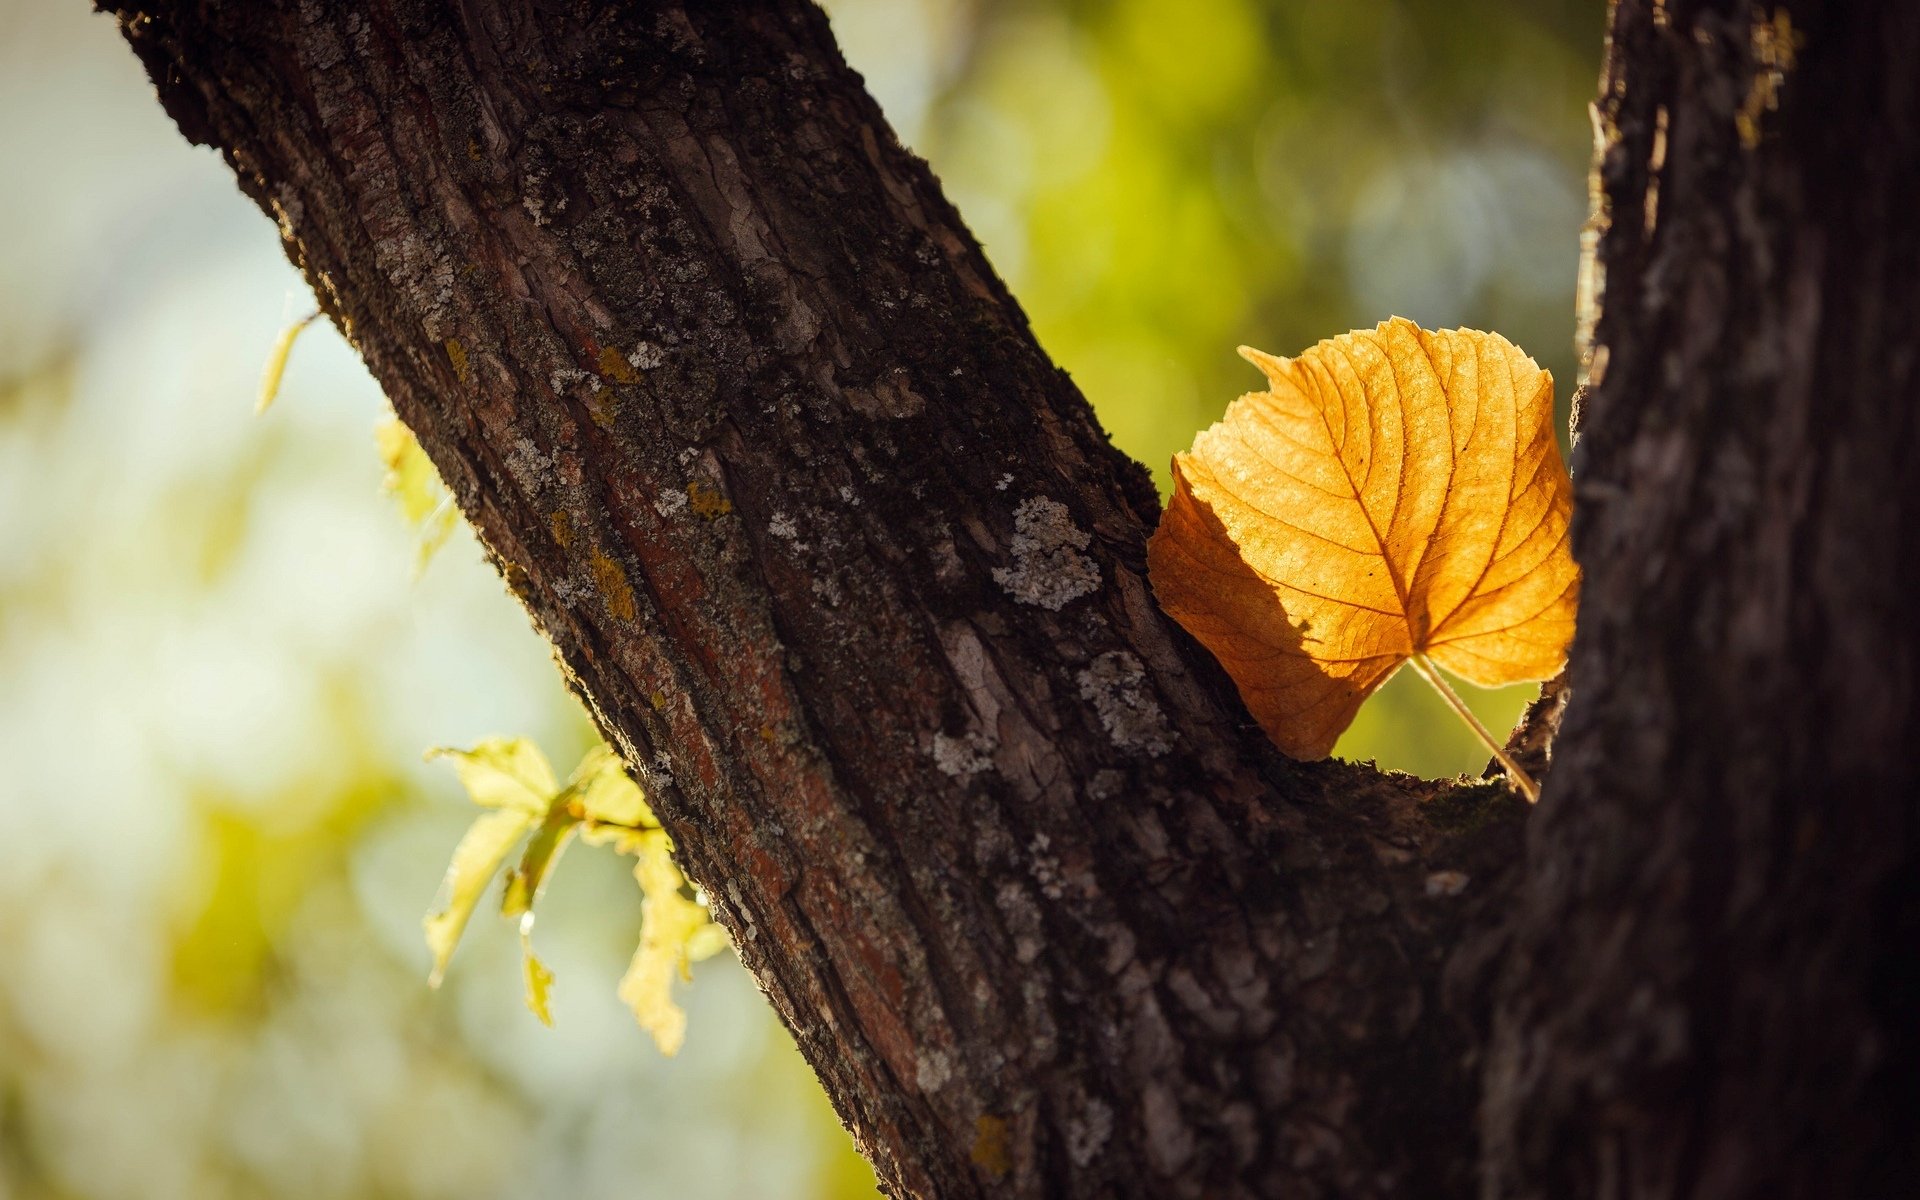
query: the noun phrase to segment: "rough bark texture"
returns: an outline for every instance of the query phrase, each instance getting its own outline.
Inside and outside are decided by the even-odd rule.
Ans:
[[[1530,826],[1521,930],[1507,971],[1487,1089],[1488,1194],[1555,1198],[1909,1195],[1920,1175],[1920,821],[1920,641],[1912,612],[1920,533],[1920,81],[1920,6],[1904,3],[1672,3],[1617,6],[1598,110],[1599,302],[1577,450],[1575,548],[1587,574],[1553,797]]]
[[[1621,7],[1603,102],[1606,289],[1581,455],[1578,548],[1590,574],[1562,764],[1531,830],[1503,785],[1440,785],[1274,754],[1205,656],[1159,615],[1144,584],[1143,543],[1158,506],[1144,473],[1111,449],[1072,383],[1052,366],[924,166],[898,146],[812,6],[393,0],[159,0],[115,8],[183,132],[221,149],[424,446],[656,808],[885,1183],[912,1195],[1357,1196],[1489,1194],[1714,1196],[1814,1190],[1821,1170],[1868,1191],[1912,1121],[1912,974],[1888,948],[1914,942],[1914,637],[1898,624],[1914,538],[1915,229],[1914,18],[1889,5],[1844,26],[1792,10],[1808,44],[1770,86],[1745,5]],[[1566,693],[1556,690],[1524,744],[1536,752]]]

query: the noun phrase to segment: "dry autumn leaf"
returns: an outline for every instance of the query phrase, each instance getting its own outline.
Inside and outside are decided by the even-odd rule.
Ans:
[[[1369,695],[1409,660],[1477,727],[1433,666],[1485,687],[1545,679],[1559,671],[1573,632],[1579,576],[1566,539],[1572,492],[1553,432],[1551,376],[1502,336],[1468,330],[1430,332],[1396,317],[1375,328],[1325,340],[1292,360],[1241,347],[1241,353],[1268,377],[1269,390],[1242,396],[1174,462],[1175,494],[1148,548],[1151,581],[1162,606],[1221,661],[1254,715],[1279,748],[1300,759],[1324,758]],[[1496,745],[1495,751],[1531,798],[1534,788]]]

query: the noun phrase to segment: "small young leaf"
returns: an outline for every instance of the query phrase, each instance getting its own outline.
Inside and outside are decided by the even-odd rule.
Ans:
[[[317,310],[284,328],[278,336],[265,365],[256,404],[256,415],[265,413],[276,398],[281,385],[291,349],[301,333],[322,314]]]
[[[640,944],[618,988],[619,998],[631,1008],[639,1025],[652,1035],[661,1053],[674,1056],[685,1039],[686,1015],[670,996],[674,975],[689,980],[693,945],[697,940],[708,954],[714,952],[711,937],[702,935],[712,924],[704,906],[681,895],[685,880],[671,858],[671,844],[664,831],[654,830],[637,835],[633,842],[639,858],[633,871],[643,892],[643,926]]]
[[[550,1028],[554,1025],[550,1004],[551,989],[554,981],[554,975],[535,954],[531,942],[532,913],[528,912],[523,918],[521,926],[521,938],[524,974],[526,986],[526,1003],[530,1011],[545,1025]]]
[[[387,471],[382,487],[399,501],[405,518],[420,530],[416,569],[422,569],[449,537],[457,524],[458,512],[431,462],[409,429],[396,418],[390,418],[376,427],[376,442]]]
[[[523,852],[520,863],[508,876],[502,907],[502,916],[523,918],[523,933],[529,933],[533,906],[558,860],[567,840],[576,830],[579,820],[568,812],[564,799],[557,797]]]
[[[538,820],[545,815],[558,786],[544,754],[529,740],[522,738],[488,738],[468,750],[444,746],[427,751],[426,759],[452,758],[457,775],[475,804],[489,808],[519,810]]]
[[[1430,332],[1400,318],[1322,342],[1290,361],[1245,348],[1241,352],[1268,377],[1269,390],[1242,396],[1174,462],[1175,492],[1147,551],[1151,581],[1161,606],[1221,661],[1254,716],[1281,749],[1299,759],[1324,758],[1367,696],[1410,659],[1424,669],[1429,661],[1484,687],[1549,678],[1561,668],[1573,630],[1580,574],[1566,543],[1572,492],[1554,434],[1551,378],[1523,353],[1498,335],[1466,330]]]
[[[450,757],[474,803],[493,810],[476,820],[458,847],[448,874],[449,903],[426,919],[427,938],[435,963],[432,981],[436,986],[481,894],[519,838],[534,828],[516,868],[509,873],[502,903],[503,916],[519,918],[527,1005],[541,1021],[551,1026],[550,995],[555,976],[533,952],[534,907],[569,838],[576,833],[589,844],[613,844],[619,852],[636,855],[635,875],[643,891],[643,930],[640,944],[618,991],[664,1054],[675,1054],[684,1040],[686,1017],[670,996],[674,973],[690,979],[690,966],[728,947],[725,931],[711,921],[705,905],[682,894],[687,884],[671,857],[671,844],[615,753],[602,744],[583,757],[564,789],[557,787],[545,756],[528,740],[494,738],[468,749],[438,748],[427,757]]]
[[[627,774],[623,764],[611,748],[603,744],[588,752],[569,780],[569,791],[575,804],[586,819],[595,822],[632,828],[658,828],[658,823],[646,803],[641,789]]]
[[[429,985],[438,987],[444,976],[446,966],[480,897],[510,851],[537,819],[536,814],[516,806],[482,814],[476,819],[458,844],[447,872],[445,887],[447,898],[445,905],[424,919],[426,939],[434,960]]]
[[[707,923],[689,937],[686,944],[687,959],[691,962],[701,962],[731,948],[731,941],[724,927],[711,921],[710,916]]]

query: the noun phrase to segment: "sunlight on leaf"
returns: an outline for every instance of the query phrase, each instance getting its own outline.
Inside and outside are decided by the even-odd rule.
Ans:
[[[436,987],[481,895],[518,840],[539,821],[543,835],[553,823],[550,811],[557,786],[545,756],[529,739],[495,738],[482,741],[468,751],[444,746],[427,752],[427,759],[450,758],[462,784],[475,804],[494,811],[477,819],[457,847],[447,875],[447,906],[425,918],[427,941],[434,960],[431,982]],[[527,857],[539,856],[524,892],[525,906],[513,911],[526,912],[572,823],[569,819],[545,841],[536,836]],[[511,885],[506,896],[509,907],[516,902]]]
[[[531,918],[531,910],[566,843],[577,827],[578,819],[567,811],[564,799],[557,799],[524,849],[520,863],[508,876],[502,907],[502,916]],[[530,930],[530,921],[523,921],[523,933]]]
[[[508,874],[502,905],[502,916],[519,918],[519,928],[526,985],[526,1004],[545,1025],[552,1026],[549,996],[554,977],[552,972],[536,956],[532,943],[535,916],[533,909],[569,838],[578,826],[578,819],[569,810],[568,793],[564,791],[555,797],[539,827],[528,840],[519,865]]]
[[[731,941],[724,927],[710,920],[688,937],[686,945],[687,958],[692,962],[702,962],[731,948]]]
[[[1482,687],[1545,679],[1560,670],[1574,627],[1579,577],[1567,540],[1572,490],[1554,437],[1551,376],[1503,337],[1469,330],[1430,332],[1400,318],[1322,342],[1291,360],[1244,348],[1241,353],[1267,376],[1270,389],[1241,397],[1174,462],[1175,493],[1149,546],[1150,578],[1161,606],[1220,659],[1255,717],[1279,747],[1298,759],[1324,758],[1368,696],[1409,659],[1467,716],[1431,666],[1436,664]]]

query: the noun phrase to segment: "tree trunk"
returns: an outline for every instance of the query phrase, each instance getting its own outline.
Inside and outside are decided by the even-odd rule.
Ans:
[[[1911,614],[1920,532],[1920,76],[1920,6],[1904,3],[1670,3],[1617,4],[1597,115],[1598,305],[1576,455],[1575,550],[1587,573],[1553,800],[1531,825],[1517,940],[1504,976],[1485,1098],[1490,1194],[1552,1198],[1911,1195],[1920,1166],[1920,640]]]
[[[1577,544],[1589,578],[1562,762],[1533,825],[1504,784],[1436,784],[1273,752],[1206,655],[1159,614],[1144,583],[1144,541],[1159,508],[1146,474],[1111,448],[1073,384],[1052,365],[923,164],[900,148],[810,3],[597,5],[583,0],[157,0],[119,16],[185,134],[220,148],[422,443],[605,731],[640,777],[679,850],[890,1190],[909,1195],[1365,1196],[1488,1193],[1726,1196],[1870,1175],[1913,1130],[1913,971],[1896,957],[1914,938],[1914,637],[1895,620],[1913,538],[1915,267],[1914,18],[1893,11],[1845,29],[1793,13],[1808,42],[1772,86],[1746,8],[1627,5],[1616,12],[1600,182],[1614,218],[1598,245],[1607,280],[1580,463]],[[1543,705],[1526,741],[1544,742],[1558,705]]]

